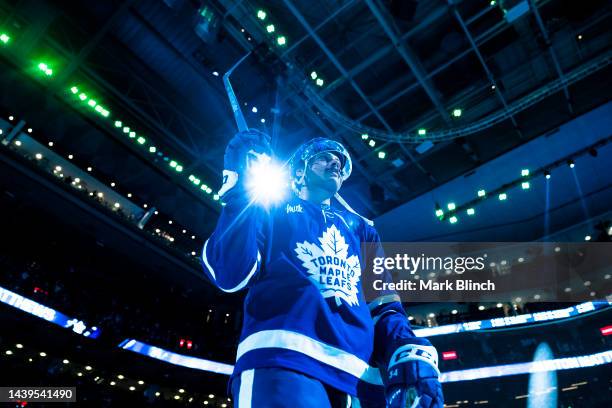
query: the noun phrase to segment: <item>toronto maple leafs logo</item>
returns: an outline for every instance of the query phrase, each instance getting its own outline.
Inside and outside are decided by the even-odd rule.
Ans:
[[[318,238],[320,245],[307,242],[297,243],[295,250],[297,255],[308,273],[311,280],[319,289],[322,296],[326,298],[334,296],[337,306],[341,305],[341,299],[351,306],[358,305],[358,284],[361,273],[359,259],[355,254],[348,256],[348,245],[337,227],[332,225]]]

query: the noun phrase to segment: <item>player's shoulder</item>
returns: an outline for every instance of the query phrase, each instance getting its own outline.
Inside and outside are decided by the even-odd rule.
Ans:
[[[339,217],[346,223],[349,228],[359,235],[362,241],[370,241],[373,237],[377,237],[378,234],[374,226],[370,225],[364,218],[354,213],[349,211],[342,207],[334,207],[334,213]]]

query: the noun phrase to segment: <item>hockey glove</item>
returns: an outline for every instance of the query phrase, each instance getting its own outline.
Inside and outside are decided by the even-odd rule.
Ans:
[[[244,175],[248,168],[250,162],[259,158],[264,155],[271,156],[270,136],[262,132],[255,129],[248,129],[250,130],[238,133],[231,139],[226,148],[224,156],[223,185],[217,194],[222,197],[239,184],[240,176],[243,176],[240,182],[244,181]]]
[[[385,374],[385,395],[388,408],[442,408],[444,404],[441,385],[439,381],[438,358],[437,351],[428,340],[420,338],[411,338],[396,348],[391,357]]]

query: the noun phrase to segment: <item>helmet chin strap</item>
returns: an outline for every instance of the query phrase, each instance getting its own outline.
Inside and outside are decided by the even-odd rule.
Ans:
[[[373,226],[374,222],[359,214],[338,194],[340,193],[335,193],[334,197],[345,209],[363,219],[368,225]]]

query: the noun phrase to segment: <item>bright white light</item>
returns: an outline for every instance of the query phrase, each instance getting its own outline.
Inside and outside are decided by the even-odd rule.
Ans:
[[[433,313],[431,313],[427,316],[430,318],[434,318],[435,316],[435,314]]]
[[[219,73],[217,71],[213,71],[212,74],[215,76],[219,76]]]
[[[90,371],[92,370],[92,367],[90,366],[85,366],[85,370]]]
[[[183,389],[179,389],[179,391],[178,389],[179,393],[183,393],[186,391]]]
[[[502,303],[497,303],[497,306],[496,304],[497,308],[501,308],[503,306]]]
[[[591,240],[591,236],[590,235],[586,235],[584,239],[586,240],[584,241],[589,241]]]
[[[207,396],[211,399],[215,397],[214,396],[213,394],[209,394],[209,396]]]
[[[115,381],[111,381],[109,384],[112,386],[116,385],[116,382]]]
[[[130,386],[129,389],[129,390],[134,391],[135,389],[135,387],[134,386]]]
[[[35,158],[38,160],[42,159],[43,155],[42,157],[42,154],[38,153],[36,155],[35,153]]]
[[[69,360],[65,359],[63,360],[63,364],[69,364]]]
[[[478,308],[478,310],[482,311],[483,310],[486,308],[482,305],[481,304]]]
[[[450,312],[454,315],[458,313],[459,312],[455,309],[454,309]]]
[[[23,345],[21,344],[16,344],[16,348],[18,349],[22,349],[23,347]]]
[[[68,157],[71,161],[72,160],[74,156],[71,154],[69,154]]]
[[[45,357],[47,354],[45,352],[41,352],[38,354],[42,357]]]
[[[253,113],[257,113],[258,111],[257,107],[255,106],[253,106],[251,110],[252,110]]]
[[[17,146],[21,146],[22,145],[21,141],[17,140],[13,143]]]
[[[267,155],[260,155],[257,159],[253,160],[248,170],[246,188],[252,200],[266,207],[283,199],[288,190],[288,185],[289,177],[287,172],[283,167],[278,164],[273,162]]]
[[[157,397],[159,397],[161,395],[160,392],[156,392],[155,395]]]

